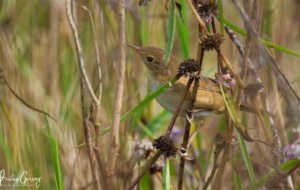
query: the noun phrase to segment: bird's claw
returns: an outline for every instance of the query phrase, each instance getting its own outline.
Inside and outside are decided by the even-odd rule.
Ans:
[[[190,116],[192,117],[190,118],[187,113],[186,115],[186,120],[190,123],[188,124],[192,124],[193,118],[194,120],[194,115]]]
[[[193,160],[194,158],[190,156],[189,156],[187,152],[184,153],[180,152],[180,157],[186,160]]]

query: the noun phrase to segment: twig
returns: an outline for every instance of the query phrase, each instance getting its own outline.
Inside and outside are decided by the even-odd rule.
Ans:
[[[155,162],[162,154],[161,150],[160,152],[159,150],[150,161],[148,161],[146,166],[145,167],[134,181],[127,189],[128,190],[132,190],[138,183],[141,179],[151,167]]]
[[[187,151],[187,147],[189,140],[190,133],[190,129],[192,122],[191,118],[192,119],[194,115],[194,113],[189,110],[193,110],[194,104],[196,100],[197,96],[197,91],[199,87],[199,82],[200,78],[198,77],[196,79],[195,77],[194,87],[193,85],[192,99],[189,107],[187,113],[186,120],[186,124],[184,136],[182,145],[181,146],[180,153],[181,155],[179,168],[178,185],[178,190],[181,190],[183,187],[183,178],[185,163],[185,159],[184,155],[185,155]],[[190,76],[190,80],[193,80],[193,78],[194,77]],[[199,72],[199,76],[200,76],[200,70]],[[199,67],[200,69],[202,68],[200,67]]]
[[[70,7],[67,6],[67,15],[69,22],[74,38],[76,49],[78,61],[80,71],[85,82],[89,93],[92,99],[96,104],[100,104],[100,103],[95,94],[88,78],[83,57],[83,53],[82,48],[80,43],[79,34],[77,30],[76,25],[74,19],[72,15],[73,15],[71,11],[71,0],[67,0],[67,5],[69,4]]]
[[[188,83],[187,83],[184,95],[183,95],[181,100],[180,101],[180,102],[177,107],[170,122],[170,123],[166,132],[166,134],[168,137],[171,133],[174,125],[179,113],[183,103],[185,99],[192,84],[193,80],[194,79],[189,79]]]
[[[27,107],[39,113],[43,114],[47,116],[56,122],[58,121],[52,116],[46,112],[43,111],[34,107],[29,104],[24,100],[15,92],[7,81],[4,77],[5,76],[1,76],[0,79],[1,80],[2,80],[14,96]]]
[[[186,122],[185,132],[184,135],[183,142],[181,146],[180,152],[181,156],[179,168],[178,186],[178,190],[181,190],[183,187],[183,178],[185,163],[185,158],[182,156],[186,154],[186,153],[189,141],[190,132],[190,128],[192,123],[192,120],[190,120],[194,117],[194,113],[191,111],[189,110],[193,110],[195,102],[197,98],[197,90],[198,92],[200,78],[199,77],[196,77],[202,75],[201,74],[202,64],[204,56],[204,50],[201,45],[202,44],[198,43],[198,49],[197,62],[199,66],[199,68],[198,75],[196,76],[195,80],[193,88],[192,96],[190,104],[187,111]],[[193,82],[194,76],[190,76],[190,77],[189,81]],[[199,25],[199,37],[202,30],[202,29]]]
[[[223,154],[220,163],[218,167],[218,171],[216,175],[215,179],[217,179],[212,186],[212,189],[221,189],[224,173],[228,158],[229,158],[233,136],[233,129],[232,122],[231,122],[228,110],[227,109],[225,113],[226,123],[226,143],[217,142],[217,145],[219,145],[219,148],[225,148],[225,151],[224,149]],[[217,141],[219,140],[221,139],[217,139]]]
[[[197,11],[191,1],[192,0],[186,0],[187,3],[194,14],[200,26],[204,32],[204,33],[208,33],[208,31],[204,23],[201,18],[197,12]]]
[[[88,153],[92,171],[93,177],[96,184],[96,189],[101,189],[98,170],[96,169],[98,168],[92,144],[91,139],[90,129],[88,125],[89,124],[86,103],[87,105],[87,98],[85,95],[86,89],[86,85],[88,88],[91,96],[94,101],[98,106],[99,102],[92,91],[90,83],[87,77],[84,64],[83,55],[78,33],[73,16],[73,12],[74,10],[72,4],[73,6],[75,2],[71,0],[67,0],[66,3],[67,15],[73,34],[75,42],[78,61],[79,67],[81,71],[80,79],[81,95],[81,96],[82,118],[83,122],[84,131],[87,148]]]
[[[88,12],[93,32],[94,42],[96,53],[96,58],[97,62],[99,79],[99,84],[96,86],[99,86],[99,93],[98,97],[99,103],[98,105],[91,102],[90,113],[91,120],[93,124],[95,132],[96,130],[95,137],[95,146],[94,150],[95,154],[98,164],[100,172],[102,189],[106,189],[109,187],[107,183],[107,180],[105,172],[105,162],[103,150],[101,147],[103,147],[103,138],[99,138],[99,134],[100,122],[98,117],[99,117],[101,101],[102,97],[102,71],[100,61],[100,55],[97,40],[95,27],[92,16],[92,11],[87,8],[86,6],[82,6],[83,9]]]
[[[92,26],[93,32],[94,42],[96,54],[96,58],[98,67],[99,83],[99,93],[98,98],[99,104],[101,104],[102,94],[102,71],[100,61],[100,56],[99,49],[97,41],[95,26],[92,18],[91,12],[86,6],[82,6],[82,8],[88,12],[90,21]]]
[[[226,32],[232,41],[236,46],[242,58],[243,56],[244,58],[245,51],[242,44],[238,39],[236,35],[234,33],[229,27],[225,25],[225,27],[224,27]],[[261,84],[261,80],[258,75],[257,72],[256,72],[252,62],[248,57],[247,61],[247,65],[249,70],[254,77],[256,81],[257,82]]]
[[[122,104],[124,87],[125,77],[125,72],[126,54],[125,49],[126,45],[125,26],[125,0],[119,0],[118,6],[118,10],[119,26],[118,33],[120,42],[119,49],[119,66],[120,70],[119,71],[119,75],[117,87],[115,99],[114,111],[113,116],[111,135],[111,145],[110,143],[111,148],[110,153],[108,159],[108,164],[107,168],[108,176],[114,175],[116,162],[118,156],[119,142],[119,129],[120,121],[121,113],[120,115]]]
[[[223,142],[220,143],[220,139],[218,139],[218,137],[222,137],[221,135],[217,135],[216,142],[216,147],[214,151],[214,156],[213,167],[209,176],[202,189],[205,190],[207,189],[213,178],[219,166],[218,162],[218,158],[220,153],[224,148],[226,144]],[[226,115],[228,116],[228,114]],[[226,117],[228,118],[230,117]]]

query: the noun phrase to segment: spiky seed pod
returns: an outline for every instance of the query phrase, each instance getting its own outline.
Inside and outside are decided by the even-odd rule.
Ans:
[[[162,152],[166,157],[171,157],[169,156],[176,157],[177,152],[177,148],[175,146],[173,139],[172,140],[169,136],[163,135],[165,136],[161,136],[157,139],[155,139],[153,143],[153,147],[154,147]]]

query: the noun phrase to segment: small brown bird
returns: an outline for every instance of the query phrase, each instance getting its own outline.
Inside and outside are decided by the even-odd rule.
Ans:
[[[147,69],[148,73],[148,84],[152,92],[156,90],[175,76],[177,73],[180,63],[181,62],[171,55],[168,64],[164,64],[164,50],[156,47],[140,47],[128,45],[133,49],[140,55]],[[223,112],[225,108],[225,104],[218,84],[212,79],[207,77],[201,76],[200,80],[200,84],[197,93],[197,95],[193,110],[195,119],[200,119],[209,116],[213,114],[219,114]],[[183,76],[173,84],[173,86],[168,89],[156,98],[159,104],[170,112],[174,113],[179,102],[183,95],[188,81],[188,77]],[[192,93],[193,85],[189,91],[180,111],[179,115],[183,117],[185,116],[192,97]]]

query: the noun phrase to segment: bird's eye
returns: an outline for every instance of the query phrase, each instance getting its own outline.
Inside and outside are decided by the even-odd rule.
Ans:
[[[151,63],[152,61],[153,63],[154,58],[151,56],[147,56],[146,58],[147,62]]]

